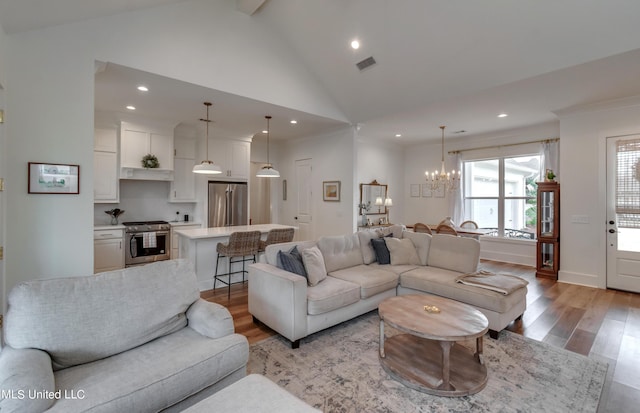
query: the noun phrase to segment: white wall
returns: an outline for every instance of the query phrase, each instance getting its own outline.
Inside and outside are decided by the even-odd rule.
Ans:
[[[404,218],[405,200],[404,188],[403,155],[404,157],[403,148],[398,144],[378,142],[368,140],[358,139],[357,146],[357,164],[356,179],[357,185],[355,189],[357,197],[353,208],[355,219],[358,219],[358,210],[356,206],[360,201],[359,196],[359,185],[363,183],[369,183],[375,180],[379,183],[388,185],[388,195],[393,201],[393,206],[389,210],[389,219],[391,223],[407,224]]]
[[[313,212],[312,231],[313,239],[326,235],[348,234],[355,230],[354,212],[358,190],[355,182],[354,165],[356,161],[355,150],[355,138],[353,129],[349,127],[331,134],[303,138],[288,142],[279,148],[277,160],[277,168],[282,176],[275,184],[277,193],[276,199],[280,224],[296,225],[295,219],[297,207],[297,197],[295,167],[295,161],[302,159],[312,159],[312,204]],[[323,202],[322,197],[322,181],[336,181],[341,181],[341,202]],[[282,200],[282,179],[287,179],[288,185],[288,194],[286,202]]]
[[[344,116],[329,99],[317,81],[275,37],[253,22],[251,17],[236,11],[234,3],[197,0],[46,29],[6,36],[7,51],[2,55],[8,84],[6,96],[7,170],[15,171],[7,180],[7,238],[6,259],[7,289],[26,279],[91,274],[93,269],[92,229],[94,212],[93,197],[93,106],[94,60],[109,61],[204,86],[344,121]],[[37,161],[80,164],[80,195],[27,195],[27,165],[28,161]]]
[[[606,166],[605,161],[606,147],[605,142],[607,137],[634,134],[640,134],[640,98],[636,97],[568,111],[560,112],[561,151],[560,162],[562,175],[559,181],[561,186],[561,235],[559,280],[602,288],[606,288]],[[584,215],[588,217],[589,224],[571,223],[572,215]]]

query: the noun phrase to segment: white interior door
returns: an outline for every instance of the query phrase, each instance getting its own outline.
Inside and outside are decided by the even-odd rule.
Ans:
[[[607,287],[627,291],[640,292],[640,134],[631,136],[607,138]]]
[[[313,240],[312,213],[312,187],[311,183],[312,159],[295,160],[297,199],[297,213],[295,218],[297,222],[298,230],[296,236],[297,240]]]

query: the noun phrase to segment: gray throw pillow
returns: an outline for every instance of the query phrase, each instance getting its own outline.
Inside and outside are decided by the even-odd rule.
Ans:
[[[278,254],[277,267],[282,269],[302,276],[307,277],[307,273],[303,264],[302,257],[297,248],[295,245],[289,252],[279,251]]]
[[[371,244],[375,252],[377,262],[381,265],[391,264],[390,254],[385,242],[385,238],[378,238],[376,239],[371,239]]]
[[[302,251],[302,259],[308,275],[308,285],[315,286],[327,277],[327,272],[322,253],[318,247],[314,246],[314,247],[309,248]]]

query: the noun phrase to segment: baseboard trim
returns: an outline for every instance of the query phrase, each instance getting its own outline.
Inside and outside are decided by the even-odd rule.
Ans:
[[[606,289],[606,277],[601,277],[597,274],[588,274],[568,271],[564,270],[560,270],[558,273],[558,281],[566,283],[602,289]]]

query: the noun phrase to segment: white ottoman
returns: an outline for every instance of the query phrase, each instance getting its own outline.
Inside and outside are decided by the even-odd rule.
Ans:
[[[183,411],[189,413],[231,412],[236,413],[276,412],[281,413],[322,412],[305,403],[260,374],[251,374],[247,376]]]

